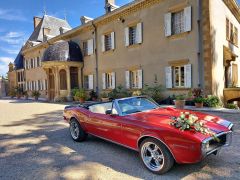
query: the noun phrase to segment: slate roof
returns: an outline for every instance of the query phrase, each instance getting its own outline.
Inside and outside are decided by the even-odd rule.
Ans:
[[[22,69],[23,69],[23,57],[21,53],[21,51],[20,51],[17,56],[15,60],[14,59],[14,64],[15,70]]]
[[[43,42],[43,28],[47,28],[51,29],[50,33],[49,35],[54,37],[61,34],[60,33],[59,28],[62,27],[69,29],[73,29],[71,27],[66,20],[62,19],[61,19],[47,15],[44,15],[41,21],[35,29],[28,40],[29,41]]]
[[[55,45],[50,45],[45,51],[43,55],[42,62],[51,61],[70,61],[83,62],[83,56],[80,48],[78,44],[72,41],[66,42],[68,41],[61,41],[54,44]]]

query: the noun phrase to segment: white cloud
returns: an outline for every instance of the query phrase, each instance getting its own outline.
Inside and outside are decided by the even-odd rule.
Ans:
[[[4,20],[13,21],[27,21],[27,18],[24,16],[22,11],[14,9],[1,9],[0,7],[0,19]]]
[[[9,49],[11,48],[7,49],[9,48],[0,47],[0,50],[6,53],[15,55],[19,53],[19,49],[18,48],[16,49]]]
[[[1,75],[5,76],[8,71],[8,66],[11,61],[13,64],[14,60],[14,59],[10,57],[0,57],[0,75]]]
[[[12,31],[9,32],[2,36],[0,36],[0,41],[2,41],[12,45],[22,45],[24,43],[25,37],[23,32],[10,32]]]

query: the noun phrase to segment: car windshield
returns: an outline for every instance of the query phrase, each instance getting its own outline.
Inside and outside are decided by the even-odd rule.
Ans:
[[[120,100],[118,102],[119,107],[122,113],[122,115],[126,115],[134,113],[146,111],[159,108],[159,106],[152,100],[148,98],[144,97],[135,97],[137,98],[132,98]]]

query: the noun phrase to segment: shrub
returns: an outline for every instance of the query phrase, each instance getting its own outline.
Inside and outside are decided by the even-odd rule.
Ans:
[[[37,98],[41,95],[39,91],[32,91],[32,97],[33,97]]]
[[[108,93],[104,92],[103,91],[100,95],[101,98],[108,98],[109,97]]]
[[[87,97],[86,91],[82,88],[81,89],[77,89],[75,92],[74,99],[77,100],[81,99],[85,100]]]
[[[186,99],[186,95],[184,94],[179,94],[181,95],[177,95],[173,98],[176,100],[185,100]]]
[[[205,100],[205,98],[201,97],[197,97],[193,100],[195,104],[196,103],[203,103]]]
[[[236,104],[230,103],[229,102],[226,106],[227,109],[239,109],[239,108]]]
[[[200,88],[196,88],[192,89],[192,93],[191,91],[193,97],[202,97],[203,95],[203,90]]]
[[[131,96],[131,93],[122,86],[120,85],[114,89],[108,94],[109,98],[114,99],[122,98]]]
[[[161,85],[156,85],[151,87],[147,85],[145,85],[142,90],[141,93],[143,95],[149,96],[150,97],[154,100],[159,103],[162,99],[163,97],[162,92],[164,91],[164,87]]]
[[[211,107],[217,107],[221,106],[221,102],[219,98],[218,97],[213,95],[209,95],[206,99],[205,97],[204,104],[204,106]]]
[[[15,88],[12,88],[9,92],[9,94],[12,98],[16,96],[16,93]]]
[[[92,100],[92,101],[97,99],[98,97],[97,93],[93,90],[91,92],[90,90],[89,97],[90,95],[90,100]]]
[[[71,94],[72,92],[72,96],[75,96],[76,92],[80,89],[76,88],[73,88],[75,89],[72,89]]]

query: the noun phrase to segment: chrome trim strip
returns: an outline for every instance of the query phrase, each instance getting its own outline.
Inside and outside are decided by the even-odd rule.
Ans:
[[[229,130],[233,130],[232,129],[234,125],[232,122],[228,127]]]
[[[176,162],[176,159],[173,153],[167,144],[165,143],[160,139],[154,136],[148,135],[144,135],[140,137],[139,137],[137,141],[137,146],[139,149],[138,143],[139,145],[139,140],[142,138],[147,137],[151,137],[158,140],[166,146],[172,155]]]
[[[218,137],[222,135],[232,133],[232,131],[226,131],[228,132],[223,132],[216,134],[216,137]],[[209,137],[205,139],[204,139],[202,143],[205,143],[210,142],[208,141],[215,139],[213,137]]]
[[[113,143],[124,147],[138,152],[140,150],[136,149],[135,149],[126,145],[124,145],[120,143],[116,142],[112,140],[110,140],[106,138],[104,138],[100,136],[96,135],[92,133],[87,132],[89,133],[87,134],[89,134],[96,137],[107,141]]]

